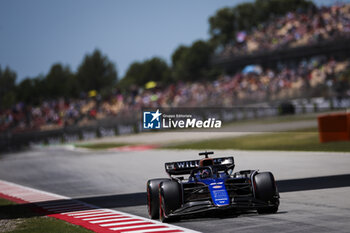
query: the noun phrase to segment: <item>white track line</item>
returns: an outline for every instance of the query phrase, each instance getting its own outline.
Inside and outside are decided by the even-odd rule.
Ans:
[[[122,231],[120,232],[131,233],[141,233],[152,232],[163,231],[178,230],[180,229],[177,228],[157,228],[153,229],[147,229],[132,231]]]
[[[121,215],[112,214],[112,216],[99,217],[87,218],[81,220],[87,221],[94,220],[102,219],[113,218],[118,217]]]
[[[158,226],[162,226],[161,224],[155,225],[157,224],[150,225],[152,224],[146,224],[144,225],[128,226],[127,227],[111,228],[109,229],[114,230],[119,230],[117,231],[127,230],[141,228],[150,226],[151,227]],[[160,228],[156,228],[154,229],[158,229]]]
[[[101,223],[108,222],[121,221],[130,219],[134,219],[133,218],[126,216],[117,216],[119,217],[109,219],[99,220],[89,221],[92,223]]]
[[[130,224],[141,223],[141,222],[143,223],[147,223],[146,221],[133,219],[128,219],[130,220],[122,222],[110,223],[104,224],[100,224],[100,226],[105,227],[115,226],[122,225]]]
[[[99,225],[104,227],[107,226],[112,226],[125,225],[129,224],[144,223],[148,225],[157,225],[157,224],[150,222],[146,222],[142,220],[139,220],[135,221],[123,222],[115,223],[103,224]],[[116,229],[118,228],[113,228]]]
[[[100,226],[105,227],[113,226],[122,225],[135,223],[144,222],[146,221],[130,218],[128,219],[122,219],[117,221],[113,221],[113,223],[106,223],[100,224]]]
[[[82,218],[93,217],[97,216],[95,217],[99,216],[108,215],[112,213],[108,213],[104,212],[104,213],[95,214],[89,215],[81,215],[74,218]]]
[[[96,209],[98,210],[84,211],[79,211],[72,213],[63,213],[68,215],[71,216],[83,216],[97,214],[106,213],[106,211],[104,210],[100,210]]]

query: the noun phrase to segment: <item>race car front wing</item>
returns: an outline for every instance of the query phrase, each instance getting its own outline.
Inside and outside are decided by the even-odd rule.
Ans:
[[[169,217],[182,216],[190,215],[209,212],[214,211],[226,211],[230,210],[237,211],[242,211],[255,210],[259,208],[273,207],[279,204],[278,197],[277,195],[274,203],[268,202],[264,202],[259,200],[255,198],[250,195],[248,196],[241,196],[235,197],[231,199],[231,203],[227,205],[217,206],[213,204],[211,200],[201,201],[194,201],[186,203],[180,208],[176,210],[169,214]]]

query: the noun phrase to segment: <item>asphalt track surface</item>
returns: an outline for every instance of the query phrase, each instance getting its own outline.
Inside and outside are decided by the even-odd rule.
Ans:
[[[216,156],[234,155],[236,164],[236,170],[250,169],[271,170],[278,181],[278,186],[281,193],[281,205],[277,214],[267,215],[259,215],[253,212],[247,213],[223,215],[208,215],[193,219],[186,219],[174,224],[183,227],[203,232],[333,232],[350,232],[350,203],[349,199],[350,189],[350,153],[295,152],[243,151],[222,150],[216,152]],[[165,177],[164,162],[171,161],[196,159],[198,151],[188,150],[181,151],[171,150],[155,150],[127,152],[92,152],[80,150],[72,151],[60,146],[54,147],[38,148],[29,151],[0,155],[0,179],[70,197],[105,208],[109,208],[141,216],[147,217],[145,187],[146,181],[150,178]]]

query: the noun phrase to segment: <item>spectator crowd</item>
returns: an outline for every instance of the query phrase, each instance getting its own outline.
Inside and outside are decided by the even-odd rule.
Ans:
[[[322,7],[313,13],[291,12],[282,17],[263,23],[249,32],[243,31],[237,33],[235,41],[231,44],[226,46],[219,55],[225,57],[235,55],[249,54],[262,51],[268,51],[290,47],[295,47],[309,45],[342,37],[349,37],[350,33],[350,4],[345,5],[334,5],[330,7]]]
[[[0,133],[5,131],[20,132],[30,130],[44,130],[64,127],[71,125],[87,125],[93,120],[103,119],[110,116],[117,116],[125,113],[138,111],[143,107],[192,107],[217,106],[229,107],[256,102],[280,100],[299,97],[317,90],[319,95],[324,95],[326,91],[334,89],[341,73],[349,68],[349,60],[340,61],[320,56],[291,65],[281,64],[274,68],[263,68],[258,65],[251,65],[232,75],[222,75],[211,81],[191,82],[180,82],[148,89],[139,87],[128,93],[122,93],[117,90],[108,99],[102,99],[99,95],[77,99],[67,99],[63,98],[44,101],[40,106],[30,106],[23,103],[19,103],[11,109],[0,110]],[[262,50],[269,50],[306,45],[350,34],[350,5],[337,5],[326,8],[322,8],[312,15],[296,12],[290,13],[272,22],[264,23],[249,33],[241,32],[237,37],[237,43],[226,47],[222,53],[223,56],[228,56],[251,53]]]
[[[230,107],[250,103],[266,101],[280,100],[305,96],[305,94],[317,89],[321,95],[332,88],[338,81],[340,73],[347,69],[350,64],[348,60],[340,61],[323,57],[316,57],[307,61],[303,61],[294,67],[280,64],[276,69],[263,69],[257,65],[249,71],[244,70],[233,75],[223,75],[212,81],[185,83],[181,82],[164,87],[158,87],[150,89],[140,88],[128,94],[122,94],[117,91],[107,99],[102,100],[99,95],[75,100],[61,98],[56,100],[45,101],[39,106],[28,106],[20,102],[11,109],[0,112],[0,132],[9,129],[16,131],[39,129],[52,129],[72,125],[86,125],[92,120],[101,119],[111,116],[116,116],[128,112],[135,112],[144,107],[202,107],[215,106]]]

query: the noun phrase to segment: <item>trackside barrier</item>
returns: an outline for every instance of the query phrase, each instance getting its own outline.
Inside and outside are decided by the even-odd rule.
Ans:
[[[340,113],[336,114],[332,114],[322,115],[318,116],[318,121],[319,139],[321,143],[329,142],[334,141],[349,141],[350,139],[350,113]]]
[[[87,140],[100,137],[109,137],[118,135],[131,134],[148,131],[142,129],[141,114],[141,110],[123,115],[107,118],[93,122],[89,125],[83,126],[79,126],[75,125],[62,128],[43,131],[31,131],[18,133],[6,132],[0,132],[0,153],[4,151],[14,151],[27,146],[43,145],[48,144],[74,143],[80,140]],[[254,119],[287,114],[295,111],[295,114],[300,114],[338,109],[343,110],[350,107],[350,98],[344,98],[340,101],[335,98],[327,99],[323,97],[309,99],[305,98],[289,100],[295,108],[291,111],[287,109],[283,109],[279,102],[273,103],[261,103],[243,107],[221,108],[212,107],[204,108],[196,108],[196,112],[192,114],[195,118],[202,120],[209,118],[222,119],[223,123],[232,122],[247,119]],[[179,113],[179,108],[174,108],[172,112],[168,112],[174,114]]]

